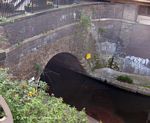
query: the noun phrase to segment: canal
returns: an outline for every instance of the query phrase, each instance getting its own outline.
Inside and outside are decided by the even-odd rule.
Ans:
[[[57,97],[62,97],[64,100],[64,102],[76,107],[79,110],[83,110],[81,109],[85,108],[87,114],[98,120],[100,120],[104,123],[149,123],[148,115],[150,111],[150,97],[137,93],[135,93],[110,85],[103,80],[94,78],[88,75],[87,74],[82,67],[76,57],[73,56],[67,53],[63,53],[55,56],[50,60],[46,67],[41,76],[41,80],[47,82],[47,83],[50,87],[49,93],[53,93]]]

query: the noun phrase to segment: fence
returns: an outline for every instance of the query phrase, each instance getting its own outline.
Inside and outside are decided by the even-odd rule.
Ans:
[[[24,11],[24,6],[26,2],[26,0],[0,0],[0,16],[6,17],[11,16],[25,12]]]
[[[65,5],[63,4],[68,4],[79,3],[80,0],[0,0],[0,17],[9,17],[13,16],[27,12],[32,12],[39,11],[45,9],[53,8],[54,6],[57,7],[58,7],[58,4]]]
[[[25,11],[30,12],[39,11],[43,9],[47,9],[53,7],[53,0],[0,0],[0,17],[8,17],[24,13]]]

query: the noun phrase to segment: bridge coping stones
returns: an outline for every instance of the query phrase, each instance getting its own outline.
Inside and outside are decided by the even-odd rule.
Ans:
[[[106,80],[106,82],[110,84],[118,87],[122,89],[124,89],[128,91],[141,94],[145,95],[150,96],[150,88],[149,88],[145,86],[150,86],[150,78],[149,76],[145,76],[137,75],[121,72],[116,71],[108,68],[101,68],[103,69],[98,69],[96,70],[92,73],[91,74],[98,79]],[[116,80],[116,77],[120,75],[126,75],[130,76],[133,80],[134,83],[132,84],[130,84],[122,82]],[[144,84],[142,80],[145,80],[146,81]]]

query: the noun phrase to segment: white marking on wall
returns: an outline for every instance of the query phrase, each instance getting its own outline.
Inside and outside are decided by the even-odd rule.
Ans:
[[[105,42],[100,43],[101,47],[101,49],[100,47],[101,51],[107,54],[111,54],[111,55],[115,53],[116,49],[116,45],[117,44],[113,43],[107,41]]]
[[[149,59],[139,58],[141,57],[130,56],[126,56],[125,59],[127,59],[138,64],[147,65],[149,64],[150,60]]]
[[[75,20],[76,18],[76,13],[74,11],[73,16]]]
[[[128,67],[134,70],[133,72],[137,74],[148,75],[150,75],[150,68],[148,66],[150,63],[150,61],[147,57],[146,59],[138,57],[132,56],[126,56],[125,59],[124,69],[126,69],[126,67]]]
[[[63,15],[60,17],[60,21],[65,20],[67,17],[67,15]]]

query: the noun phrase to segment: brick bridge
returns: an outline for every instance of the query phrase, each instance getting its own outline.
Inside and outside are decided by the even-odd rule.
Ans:
[[[0,24],[0,66],[3,67],[8,68],[12,75],[20,79],[29,79],[32,77],[39,78],[41,74],[45,67],[52,57],[59,53],[69,53],[75,56],[85,68],[88,71],[97,64],[92,62],[98,60],[102,64],[100,65],[106,66],[110,58],[114,58],[114,62],[116,63],[118,67],[121,71],[139,74],[144,75],[150,75],[150,64],[149,60],[150,56],[150,41],[149,43],[150,36],[149,34],[150,30],[150,26],[141,24],[137,22],[138,12],[138,5],[121,4],[99,3],[85,3],[87,4],[76,5],[61,7],[57,9],[48,10],[29,15],[13,18],[6,23]],[[89,63],[85,58],[86,53],[92,53],[92,58]],[[84,27],[89,21],[91,26],[87,27]],[[149,97],[144,97],[148,100],[149,100]],[[136,100],[140,101],[141,97]],[[149,110],[149,104],[147,104]],[[122,92],[122,97],[124,94]]]

